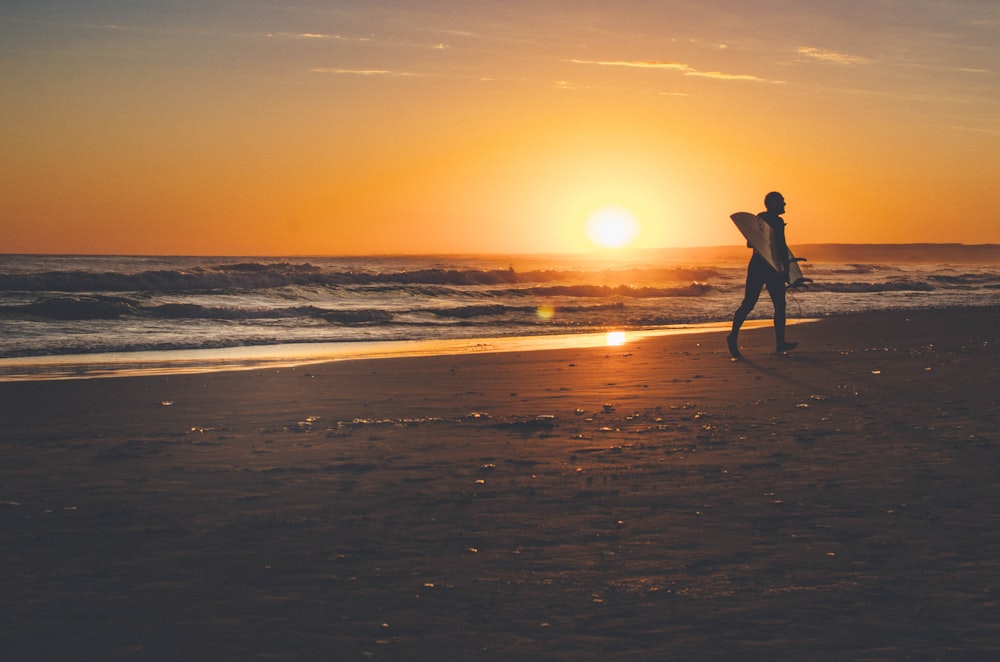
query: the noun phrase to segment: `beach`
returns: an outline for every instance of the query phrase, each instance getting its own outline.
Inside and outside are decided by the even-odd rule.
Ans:
[[[730,360],[722,331],[645,338],[619,346],[348,361],[275,369],[107,379],[0,382],[0,502],[4,656],[13,660],[289,660],[414,659],[981,660],[1000,655],[1000,447],[997,443],[1000,311],[984,308],[900,310],[836,316],[789,327],[799,350],[775,355],[769,326],[743,331],[744,361]]]

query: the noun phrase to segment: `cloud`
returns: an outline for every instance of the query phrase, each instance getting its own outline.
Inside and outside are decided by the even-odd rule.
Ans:
[[[571,90],[575,91],[580,90],[588,90],[592,88],[585,86],[581,86],[571,81],[565,80],[557,80],[554,84],[557,89],[566,90]]]
[[[314,73],[340,75],[371,76],[402,77],[422,77],[423,75],[410,72],[378,69],[358,69],[336,68],[314,68],[310,71]]]
[[[866,58],[859,56],[832,51],[811,47],[799,47],[798,53],[814,60],[841,65],[851,65],[862,64],[868,61]]]
[[[745,81],[779,84],[783,84],[785,81],[771,80],[748,74],[734,74],[715,71],[703,71],[684,63],[668,61],[601,61],[573,59],[568,62],[579,64],[633,68],[676,71],[685,76],[708,78],[718,80]]]
[[[748,74],[732,74],[714,71],[688,71],[684,75],[714,79],[719,80],[730,80],[749,81],[776,84],[782,84],[786,81],[764,79],[760,77]]]
[[[967,133],[980,134],[995,137],[1000,137],[1000,127],[975,126],[959,125],[951,125],[944,127],[953,130]]]
[[[311,40],[353,41],[364,42],[372,41],[369,37],[347,37],[335,34],[315,33],[297,33],[279,32],[277,33],[268,33],[266,36],[270,38],[278,37],[290,39]]]
[[[688,65],[676,62],[658,61],[601,61],[572,59],[568,62],[578,64],[632,68],[653,69],[665,69],[685,72],[694,71],[694,69]]]

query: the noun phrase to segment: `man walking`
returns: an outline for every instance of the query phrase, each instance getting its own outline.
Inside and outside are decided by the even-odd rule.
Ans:
[[[785,338],[786,316],[785,290],[788,279],[788,251],[784,232],[785,222],[780,216],[785,213],[786,204],[782,195],[777,192],[770,192],[764,199],[766,210],[757,216],[771,228],[773,252],[779,262],[777,270],[755,249],[748,265],[744,298],[734,315],[731,334],[727,338],[728,349],[733,357],[737,359],[742,358],[739,348],[738,335],[742,324],[758,302],[762,289],[766,286],[774,307],[774,326],[776,338],[776,352],[786,352],[795,348],[797,343],[787,342]]]

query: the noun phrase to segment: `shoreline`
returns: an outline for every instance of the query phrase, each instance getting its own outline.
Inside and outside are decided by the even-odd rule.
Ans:
[[[708,322],[629,331],[611,330],[593,333],[482,337],[441,340],[414,340],[256,345],[211,349],[146,351],[0,358],[0,382],[155,376],[298,367],[340,361],[387,359],[421,356],[442,356],[500,352],[533,351],[625,345],[642,339],[673,335],[705,333],[729,328],[731,322]],[[770,320],[754,319],[746,322],[743,328],[748,329],[771,325]],[[789,326],[817,321],[811,318],[789,320]]]
[[[1000,652],[996,606],[1000,588],[1000,442],[1000,310],[900,311],[828,318],[791,329],[798,351],[775,355],[771,328],[748,329],[741,337],[745,361],[730,361],[722,331],[646,338],[621,346],[341,361],[290,368],[98,379],[0,382],[0,521],[6,534],[0,557],[5,592],[5,649],[13,658],[134,660],[469,659],[621,660],[632,659],[994,659]]]
[[[384,258],[324,259],[304,264],[291,260],[223,260],[192,258],[96,258],[92,263],[66,258],[12,260],[2,278],[0,334],[7,337],[0,361],[0,377],[28,378],[43,371],[61,377],[108,375],[142,361],[175,369],[181,358],[197,370],[213,370],[228,362],[242,369],[287,363],[281,353],[306,354],[305,361],[355,354],[407,353],[385,344],[402,340],[467,338],[489,342],[496,336],[569,334],[616,329],[658,329],[680,324],[728,322],[742,294],[747,255],[734,263],[675,264],[631,258],[592,264],[571,259],[520,265],[471,256],[463,260]],[[812,261],[803,268],[816,285],[787,297],[792,317],[816,318],[874,309],[1000,305],[1000,271],[994,266],[856,262],[847,251],[840,262]],[[73,356],[86,352],[102,352],[100,356]]]
[[[499,352],[536,351],[626,345],[648,338],[706,333],[727,330],[732,322],[725,320],[631,330],[610,329],[599,332],[504,336],[488,336],[433,340],[418,340],[311,342],[239,346],[203,349],[139,350],[141,351],[20,356],[0,358],[0,383],[11,382],[90,379],[174,375],[300,367],[331,362],[428,356],[443,356]],[[929,314],[961,315],[963,311],[992,310],[992,305],[906,308],[848,312],[817,317],[788,317],[788,327],[844,317],[886,314]],[[752,317],[743,324],[744,331],[772,326],[771,319],[765,315]]]

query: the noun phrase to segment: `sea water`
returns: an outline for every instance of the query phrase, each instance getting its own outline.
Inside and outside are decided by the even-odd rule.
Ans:
[[[365,343],[442,342],[619,331],[639,332],[729,320],[742,295],[746,262],[694,253],[646,252],[630,256],[452,256],[272,258],[0,255],[0,376],[45,374],[45,365],[83,354],[124,361],[140,352],[158,352],[163,361],[197,352],[216,363],[238,363],[251,357],[301,354],[302,347],[337,344],[345,355],[364,354]],[[789,295],[789,317],[817,317],[872,310],[997,305],[1000,301],[1000,264],[980,258],[963,262],[952,246],[946,262],[934,259],[935,251],[926,249],[918,261],[904,251],[884,250],[879,263],[813,259],[802,266],[812,285]],[[772,309],[765,293],[753,317],[768,318]]]

